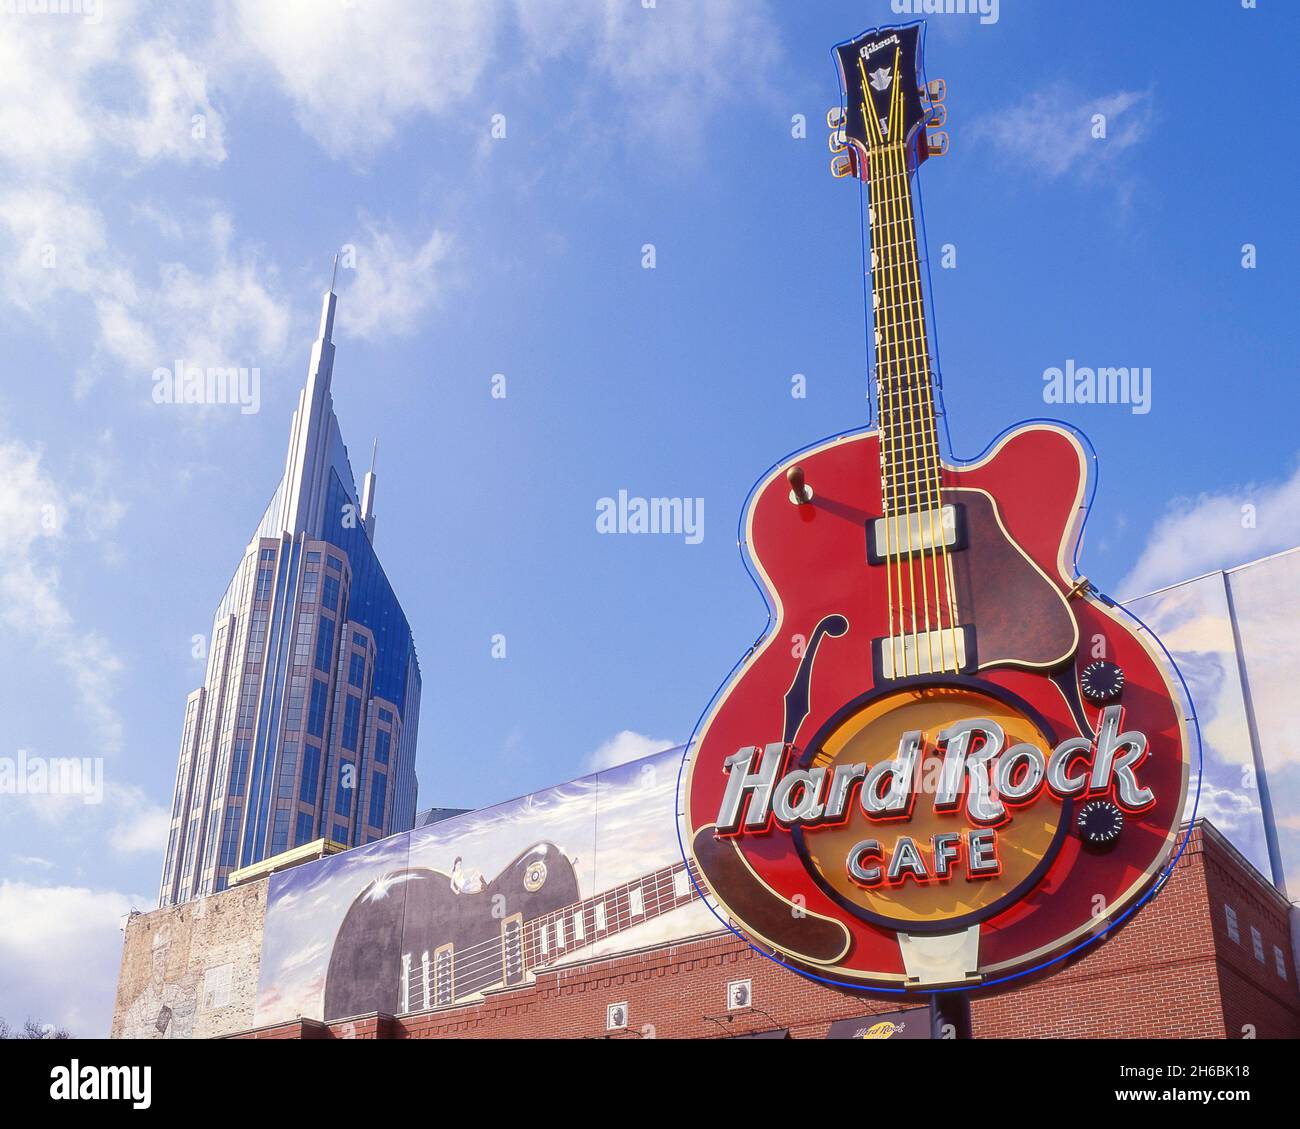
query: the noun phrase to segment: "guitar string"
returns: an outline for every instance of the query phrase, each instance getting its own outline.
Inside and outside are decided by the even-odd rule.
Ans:
[[[682,896],[673,892],[672,873],[665,873],[653,880],[652,887],[649,878],[631,886],[641,886],[647,899],[641,914],[632,911],[630,898],[625,899],[613,892],[577,904],[583,906],[584,931],[589,910],[603,900],[609,905],[612,898],[618,902],[608,911],[610,923],[602,928],[593,927],[590,935],[572,944],[562,939],[554,948],[556,958],[592,944],[630,925],[653,919],[694,899],[694,888]],[[563,928],[578,912],[570,910],[558,919],[553,913],[525,922],[520,947],[522,957],[531,968],[544,964],[551,950],[543,951],[538,937],[553,927]],[[461,958],[488,945],[499,950],[502,942],[499,936],[469,948],[462,953],[453,968],[454,979],[473,974],[485,963],[496,963],[499,952],[461,967]],[[655,900],[652,907],[648,901],[651,896]],[[538,927],[545,921],[545,931]]]
[[[924,422],[932,418],[933,394],[930,384],[928,345],[924,330],[924,309],[919,287],[919,267],[904,148],[901,141],[890,144],[880,187],[888,184],[892,190],[886,198],[892,202],[890,224],[894,238],[876,245],[891,252],[891,267],[897,267],[903,289],[908,293],[895,326],[907,326],[913,331],[904,336],[909,360],[921,359],[924,383],[919,390],[907,384],[912,430],[922,426],[920,459],[913,447],[907,460],[889,476],[895,480],[901,475],[906,488],[925,488],[926,494],[918,500],[924,503],[930,531],[930,548],[935,554],[933,584],[942,668],[949,668],[943,634],[943,609],[947,604],[953,669],[959,670],[952,570],[945,539],[937,535],[942,529],[941,467],[936,434]],[[935,669],[928,598],[931,587],[927,579],[925,543],[922,539],[920,567],[931,669]],[[895,108],[901,104],[901,84],[896,84],[890,118],[896,117]],[[897,451],[897,442],[887,445],[885,449]],[[918,406],[924,414],[920,422],[916,419]],[[909,559],[909,571],[915,579],[915,570]],[[940,523],[938,532],[935,527],[936,510]]]
[[[886,395],[888,386],[881,374],[886,348],[881,320],[884,310],[877,289],[877,270],[881,257],[876,249],[879,243],[876,223],[880,202],[874,187],[869,196],[868,211],[873,257],[869,267],[873,300],[872,318],[876,348],[877,397],[881,418],[879,441],[879,458],[884,508],[883,523],[885,534],[885,563],[889,624],[887,640],[892,668],[897,671],[897,659],[893,593],[895,573],[893,539],[896,524],[890,524],[895,509],[889,471],[889,448],[893,432],[892,419],[893,415],[892,392]],[[863,59],[859,57],[858,64],[861,77],[862,111],[865,126],[868,121],[874,134],[883,142],[883,137],[868,90],[868,82]],[[899,635],[902,635],[902,577],[898,575]],[[869,178],[874,175],[873,162],[868,158],[867,174]]]
[[[685,864],[677,864],[640,879],[614,887],[603,893],[556,911],[552,911],[521,923],[524,931],[536,931],[544,922],[547,927],[561,921],[566,921],[580,911],[586,916],[588,909],[593,910],[598,903],[604,902],[608,905],[613,902],[631,904],[630,891],[640,888],[647,897],[652,895],[661,901],[665,882],[670,888],[676,874],[686,872]],[[502,939],[498,935],[462,949],[454,955],[459,959],[473,955],[475,951],[490,947],[499,948]],[[616,918],[623,911],[615,906],[612,917]]]
[[[507,961],[500,937],[490,942],[494,950],[467,962],[453,954],[451,973],[451,989],[456,998],[506,978],[509,964],[515,963],[520,971],[542,968],[633,926],[655,919],[694,900],[694,892],[667,905],[663,902],[654,910],[642,914],[620,913],[605,930],[596,931],[600,934],[574,943],[567,942],[543,952],[533,937],[526,939],[517,947],[515,962]],[[410,987],[423,988],[423,962],[419,967],[413,966]],[[430,966],[434,977],[442,976],[431,959]],[[441,987],[434,978],[430,984],[436,990]]]
[[[916,283],[919,252],[910,213],[910,189],[904,141],[900,139],[890,149],[888,174],[893,183],[894,197],[899,203],[899,271],[906,297],[902,304],[901,319],[909,328],[905,338],[908,357],[908,394],[912,435],[911,484],[919,488],[917,502],[928,516],[930,539],[928,549],[922,535],[918,552],[924,598],[930,671],[937,669],[934,659],[934,634],[939,634],[939,648],[943,669],[947,669],[942,633],[942,603],[934,521],[935,509],[941,504],[931,474],[935,471],[929,441],[931,434],[929,410],[923,390],[929,386],[929,363],[922,306]],[[930,585],[927,578],[927,560],[933,555],[935,614],[939,631],[931,631],[929,601]],[[917,428],[921,431],[921,457],[918,465],[915,445]],[[915,374],[923,383],[918,391],[911,377]],[[922,533],[921,515],[918,511],[917,532]]]
[[[892,622],[889,641],[893,678],[907,670],[907,612],[902,572],[903,542],[899,525],[901,508],[906,505],[905,491],[900,507],[897,473],[904,461],[902,446],[904,431],[901,419],[902,402],[896,379],[891,374],[898,364],[896,342],[889,316],[895,309],[889,305],[888,273],[883,255],[877,254],[873,264],[873,291],[879,339],[878,378],[882,403],[888,402],[890,410],[883,432],[881,467],[884,488],[882,492],[888,511],[885,519],[887,570],[896,576],[899,613],[898,634],[894,634]],[[873,216],[873,245],[879,246],[889,242],[889,201],[883,190],[879,162],[873,158],[867,170],[872,184]],[[859,65],[863,80],[864,116],[871,106],[869,118],[878,141],[877,157],[885,148],[885,136],[868,93],[865,67],[860,59]],[[915,633],[915,609],[913,600],[912,629]]]
[[[904,473],[905,493],[914,485],[909,480],[908,467],[915,468],[916,399],[910,372],[913,350],[910,328],[907,324],[908,306],[901,300],[906,288],[906,281],[898,255],[894,255],[890,278],[896,280],[896,300],[898,308],[898,320],[895,328],[907,331],[902,333],[902,379],[906,382],[908,417],[908,426],[904,437],[905,449]],[[908,536],[908,563],[909,579],[919,570],[930,671],[934,669],[933,634],[931,630],[926,561],[919,514],[916,521],[916,537],[918,544],[914,545],[912,513],[910,507],[905,517]],[[900,77],[901,47],[896,47],[894,59],[894,87],[891,98],[890,120],[895,124],[895,137],[888,148],[885,164],[885,180],[888,184],[892,178],[892,171],[902,157],[903,82]],[[902,203],[897,190],[890,193],[894,242],[900,242],[908,235],[903,223]],[[913,590],[913,647],[916,672],[920,672],[921,659],[919,643],[915,629],[916,621],[915,595]]]
[[[535,935],[535,926],[546,919],[548,930],[553,924],[566,923],[579,912],[571,911],[551,921],[558,911],[525,922],[520,947],[521,963],[530,968],[545,967],[552,951],[556,959],[594,944],[629,927],[647,922],[697,899],[695,889],[684,895],[672,894],[672,876],[681,870],[657,872],[652,887],[648,879],[631,885],[631,889],[641,886],[647,897],[646,907],[640,914],[632,912],[630,899],[621,899],[621,904],[610,912],[610,924],[602,929],[595,929],[581,941],[558,943],[553,950],[543,953]],[[453,950],[452,988],[458,998],[504,978],[504,972],[498,977],[496,970],[506,963],[503,938],[499,936],[475,944],[458,953]],[[405,975],[408,993],[412,986],[423,990],[426,973],[422,959],[419,964],[410,961],[410,971]],[[574,905],[594,907],[596,902],[618,896],[612,891]],[[466,956],[488,948],[494,949],[493,953],[484,953],[467,965],[461,965]],[[434,977],[438,975],[434,951],[424,950],[430,957],[429,968]],[[430,984],[436,995],[437,983],[431,979]],[[486,972],[490,972],[490,979],[480,979]]]
[[[954,674],[960,671],[956,609],[952,583],[953,575],[943,523],[942,472],[935,416],[935,406],[920,277],[919,252],[910,190],[904,184],[902,197],[906,211],[907,235],[912,245],[912,256],[909,262],[913,275],[910,284],[919,335],[924,383],[921,392],[924,415],[924,457],[931,481],[934,505],[930,509],[931,544],[936,554],[935,591],[940,633],[942,638],[942,613],[939,609],[947,605]],[[934,524],[936,511],[939,516],[941,536],[936,544]],[[941,572],[945,581],[946,600],[941,599],[939,580]],[[907,170],[903,166],[899,175],[906,178]],[[946,655],[943,669],[947,670]],[[941,559],[943,568],[937,566]]]
[[[604,893],[574,904],[563,911],[552,911],[545,915],[530,919],[521,923],[521,930],[536,930],[544,921],[548,927],[556,922],[572,916],[579,912],[578,907],[583,907],[584,918],[587,906],[594,910],[596,903],[626,900],[630,907],[630,898],[624,897],[633,889],[640,887],[644,890],[651,880],[647,878],[615,887]],[[461,959],[473,954],[475,950],[490,947],[499,947],[501,940],[499,935],[467,947],[456,954]],[[671,877],[661,877],[654,880],[656,890],[667,880],[671,885]]]
[[[661,897],[657,906],[640,914],[620,910],[605,929],[594,931],[603,935],[587,937],[578,942],[558,944],[543,951],[535,937],[524,938],[518,949],[518,963],[521,971],[546,967],[554,962],[595,944],[628,928],[654,920],[673,909],[689,904],[696,896],[692,890],[691,894],[681,896],[669,902]],[[499,936],[489,942],[495,951],[482,954],[465,963],[453,953],[452,988],[457,995],[468,992],[471,984],[479,986],[504,979],[506,962],[502,940]],[[413,970],[423,979],[423,964]]]
[[[912,564],[911,518],[899,513],[907,507],[906,448],[906,427],[902,421],[903,395],[895,369],[900,368],[898,328],[893,319],[901,312],[898,302],[889,303],[893,286],[893,255],[886,261],[878,256],[876,264],[884,297],[878,303],[881,314],[882,341],[889,340],[882,380],[888,389],[891,406],[891,425],[886,448],[890,464],[883,469],[892,497],[891,518],[900,557],[904,557],[899,566],[907,569],[907,593],[910,597],[910,608],[904,608],[904,586],[900,575],[900,635],[906,636],[908,628],[906,613],[910,611],[913,653],[919,662],[919,643],[917,629],[915,574]],[[877,214],[886,236],[877,242],[896,242],[898,236],[893,219],[894,204],[887,190],[886,159],[873,161],[869,173],[872,177]],[[891,128],[895,125],[895,104],[900,85],[896,80],[890,99],[887,122]],[[898,648],[890,638],[893,676],[899,677]],[[887,153],[889,145],[873,114],[872,120],[881,141],[880,154]],[[908,674],[906,638],[901,638],[902,674]],[[901,469],[903,476],[903,505],[898,504],[898,475]],[[907,551],[904,555],[903,535],[899,527],[900,518],[907,526]],[[898,53],[896,49],[894,72],[897,76]],[[860,61],[860,70],[865,75],[865,66]]]

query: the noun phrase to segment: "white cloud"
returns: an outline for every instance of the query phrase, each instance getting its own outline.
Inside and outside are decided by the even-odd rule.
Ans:
[[[437,3],[408,3],[401,0],[369,0],[356,4],[322,4],[313,0],[241,0],[235,20],[240,38],[269,64],[294,105],[299,125],[334,155],[362,159],[390,139],[400,123],[417,114],[440,114],[469,96],[489,61],[495,35],[497,6],[484,0],[441,0]]]
[[[427,308],[439,300],[445,284],[445,273],[451,249],[451,238],[437,229],[419,246],[409,245],[397,234],[367,222],[366,238],[357,244],[354,278],[340,298],[339,319],[345,332],[367,339],[407,334],[417,328],[420,317]]]
[[[599,746],[587,759],[587,771],[596,772],[649,756],[674,747],[678,743],[671,740],[650,737],[624,729]]]
[[[53,869],[55,864],[51,861],[38,856],[13,855],[11,857],[15,863],[21,866],[48,870]]]
[[[95,753],[116,751],[121,745],[122,725],[114,700],[116,677],[122,665],[105,638],[79,627],[62,596],[56,556],[69,521],[81,532],[113,525],[121,511],[116,502],[107,502],[108,512],[92,512],[103,508],[93,495],[69,492],[59,487],[41,468],[41,451],[20,441],[0,439],[0,619],[11,641],[19,636],[55,657],[72,678],[89,724],[101,742]]]
[[[1214,494],[1201,494],[1195,499],[1174,499],[1153,529],[1137,561],[1117,589],[1128,598],[1220,568],[1231,567],[1300,544],[1300,467],[1287,479],[1279,483],[1256,485],[1250,484]]]
[[[151,803],[145,793],[138,787],[126,785],[108,785],[107,801],[118,813],[108,841],[114,851],[122,855],[138,854],[155,855],[161,859],[166,846],[170,825],[170,813],[167,808]]]
[[[68,1028],[74,1035],[104,1037],[109,1030],[122,949],[121,920],[134,907],[147,905],[146,899],[121,893],[70,886],[44,886],[6,880],[0,882],[0,1013],[13,1025],[28,1018]]]
[[[102,21],[92,24],[73,18],[7,17],[0,41],[0,161],[8,161],[28,175],[66,176],[69,170],[107,146],[122,148],[147,161],[162,157],[218,163],[225,158],[223,118],[209,97],[206,68],[183,51],[167,33],[146,39],[131,4],[104,3]],[[205,137],[196,137],[191,124],[195,113],[203,116]],[[107,90],[113,91],[112,106],[96,96]]]
[[[131,52],[130,61],[141,89],[147,93],[147,107],[138,115],[113,116],[110,120],[110,135],[128,146],[142,159],[148,161],[164,157],[184,162],[195,161],[218,164],[226,158],[224,120],[209,98],[205,68],[180,50],[171,35],[163,35],[139,45]]]
[[[1202,779],[1199,798],[1190,790],[1186,802],[1185,816],[1189,818],[1195,801],[1197,818],[1209,819],[1219,829],[1230,836],[1250,831],[1258,824],[1262,817],[1262,811],[1255,794],[1243,790],[1235,791]]]
[[[254,251],[234,248],[230,218],[219,210],[185,242],[207,252],[207,264],[197,268],[178,261],[161,262],[154,283],[139,280],[109,243],[104,217],[94,208],[55,188],[35,187],[0,194],[0,236],[7,237],[8,251],[0,265],[0,293],[25,312],[42,318],[67,292],[87,299],[95,312],[98,350],[139,377],[179,359],[203,367],[270,362],[280,359],[287,345],[290,319],[287,301],[273,291],[278,272],[262,265]],[[166,213],[154,211],[155,222]]]
[[[709,113],[730,100],[761,101],[765,95],[768,70],[779,54],[779,37],[765,4],[749,0],[713,0],[708,4],[665,5],[648,8],[618,0],[517,0],[518,19],[535,62],[566,56],[579,59],[617,91],[622,128],[634,134],[648,134],[662,142],[679,142],[697,137]],[[607,128],[610,106],[602,99],[598,110]]]
[[[971,137],[990,143],[1002,161],[1020,165],[1051,180],[1074,172],[1085,178],[1095,175],[1148,136],[1154,119],[1154,91],[1120,90],[1090,97],[1068,83],[1058,82],[1025,97],[1021,102],[976,120],[970,128]],[[1105,139],[1094,138],[1094,115],[1105,115]]]

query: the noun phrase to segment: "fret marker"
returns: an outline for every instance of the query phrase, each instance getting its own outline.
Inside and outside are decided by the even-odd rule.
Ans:
[[[595,928],[597,932],[604,931],[607,927],[607,918],[605,902],[603,900],[595,903],[594,910]]]
[[[580,942],[584,940],[585,936],[585,929],[582,911],[575,913],[572,920],[573,924],[573,932],[575,942]]]
[[[629,890],[630,915],[635,916],[644,914],[644,896],[641,887],[637,886]]]
[[[690,890],[689,877],[684,869],[675,873],[673,879],[673,889],[674,897],[678,899],[688,897]]]

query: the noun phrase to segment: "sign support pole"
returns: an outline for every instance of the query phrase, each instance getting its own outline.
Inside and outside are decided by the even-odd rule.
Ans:
[[[932,1006],[936,1024],[941,1038],[946,1034],[946,1029],[951,1027],[954,1033],[953,1037],[959,1039],[973,1039],[972,1030],[970,997],[968,992],[946,992],[935,994],[932,998]]]

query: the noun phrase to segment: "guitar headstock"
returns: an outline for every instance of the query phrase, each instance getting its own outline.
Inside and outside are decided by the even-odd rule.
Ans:
[[[917,162],[947,152],[947,134],[932,132],[947,120],[943,101],[946,91],[942,79],[925,86],[921,54],[923,22],[874,29],[834,48],[844,100],[843,107],[835,107],[827,114],[831,150],[837,154],[830,165],[835,176],[863,175],[872,158],[899,146]]]

